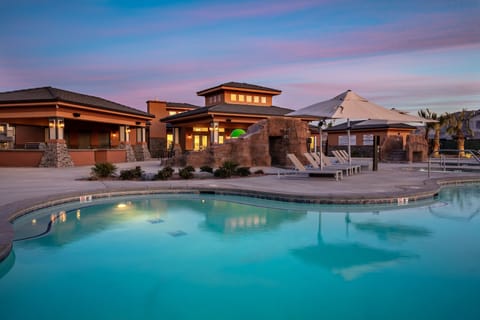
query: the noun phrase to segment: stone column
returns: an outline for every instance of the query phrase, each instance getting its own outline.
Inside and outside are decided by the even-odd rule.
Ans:
[[[39,167],[70,167],[75,166],[70,156],[65,140],[57,139],[51,139],[47,144],[45,151],[40,162]]]

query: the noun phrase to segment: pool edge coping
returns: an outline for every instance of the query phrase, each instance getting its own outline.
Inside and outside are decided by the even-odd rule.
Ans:
[[[78,201],[81,196],[90,195],[95,199],[124,196],[157,194],[204,193],[219,195],[232,195],[288,202],[320,204],[373,204],[398,203],[400,198],[411,202],[434,197],[442,188],[450,185],[474,183],[480,183],[480,177],[443,177],[424,180],[422,186],[417,185],[418,189],[409,189],[407,185],[402,187],[403,192],[395,192],[377,193],[373,195],[362,194],[340,195],[333,194],[317,195],[306,195],[292,194],[269,191],[264,191],[241,189],[218,189],[218,187],[197,187],[191,186],[172,188],[165,187],[120,189],[94,190],[87,192],[76,192],[68,194],[57,194],[47,199],[31,199],[31,204],[21,205],[26,200],[11,203],[0,208],[7,211],[7,219],[0,220],[0,228],[7,231],[0,234],[0,263],[7,258],[13,248],[13,240],[14,234],[12,222],[16,219],[37,210],[67,203]]]

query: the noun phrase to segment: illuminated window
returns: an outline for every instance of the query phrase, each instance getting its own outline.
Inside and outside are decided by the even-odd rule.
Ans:
[[[254,96],[253,100],[254,98],[254,103],[259,103],[260,101],[260,97],[258,96]]]
[[[173,134],[169,134],[171,133],[167,134],[167,148],[169,149],[173,147]]]
[[[245,100],[245,96],[243,95],[239,95],[239,100],[240,102],[244,102]]]
[[[206,127],[193,127],[193,131],[196,132],[208,132],[209,129]]]
[[[231,94],[230,96],[230,100],[233,101],[237,101],[237,94]]]
[[[169,111],[169,115],[172,116],[170,115],[175,115],[180,112],[174,111]]]
[[[253,102],[252,101],[252,96],[248,95],[246,97],[246,101],[249,103]]]
[[[261,102],[262,104],[266,104],[267,102],[267,98],[264,96],[261,97]]]

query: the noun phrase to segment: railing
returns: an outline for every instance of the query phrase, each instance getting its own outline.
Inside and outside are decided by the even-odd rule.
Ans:
[[[434,155],[430,155],[428,159],[428,171],[429,177],[433,165],[439,168],[443,171],[452,170],[456,170],[473,171],[480,170],[480,151],[478,150],[467,149],[463,150],[455,149],[440,149],[438,158],[433,156]]]

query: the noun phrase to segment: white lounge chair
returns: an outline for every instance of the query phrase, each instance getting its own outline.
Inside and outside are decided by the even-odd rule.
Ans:
[[[349,158],[348,153],[344,150],[335,150],[337,151],[332,151],[332,152],[337,159],[339,158],[343,159],[343,162],[341,163],[348,164],[349,162]],[[360,168],[359,170],[363,169],[368,170],[369,168],[369,167],[368,163],[363,162],[363,163],[358,162],[354,162],[350,161],[351,166],[352,165],[359,166]],[[335,156],[335,152],[338,155],[336,156]]]
[[[320,167],[318,165],[319,162],[323,160],[322,164],[323,170],[328,169],[326,170],[331,169],[342,170],[342,173],[347,176],[355,174],[360,172],[360,166],[356,165],[340,164],[332,164],[329,158],[324,156],[317,155],[316,153],[306,153],[304,154],[307,159],[312,165],[315,168]],[[315,165],[311,162],[314,162],[317,166],[315,167]]]
[[[332,169],[334,170],[321,170],[318,168],[311,169],[307,169],[294,154],[289,153],[288,155],[287,153],[287,158],[291,161],[295,168],[298,172],[309,173],[307,174],[311,177],[324,177],[322,176],[334,177],[336,181],[343,179],[343,175],[342,170]]]

